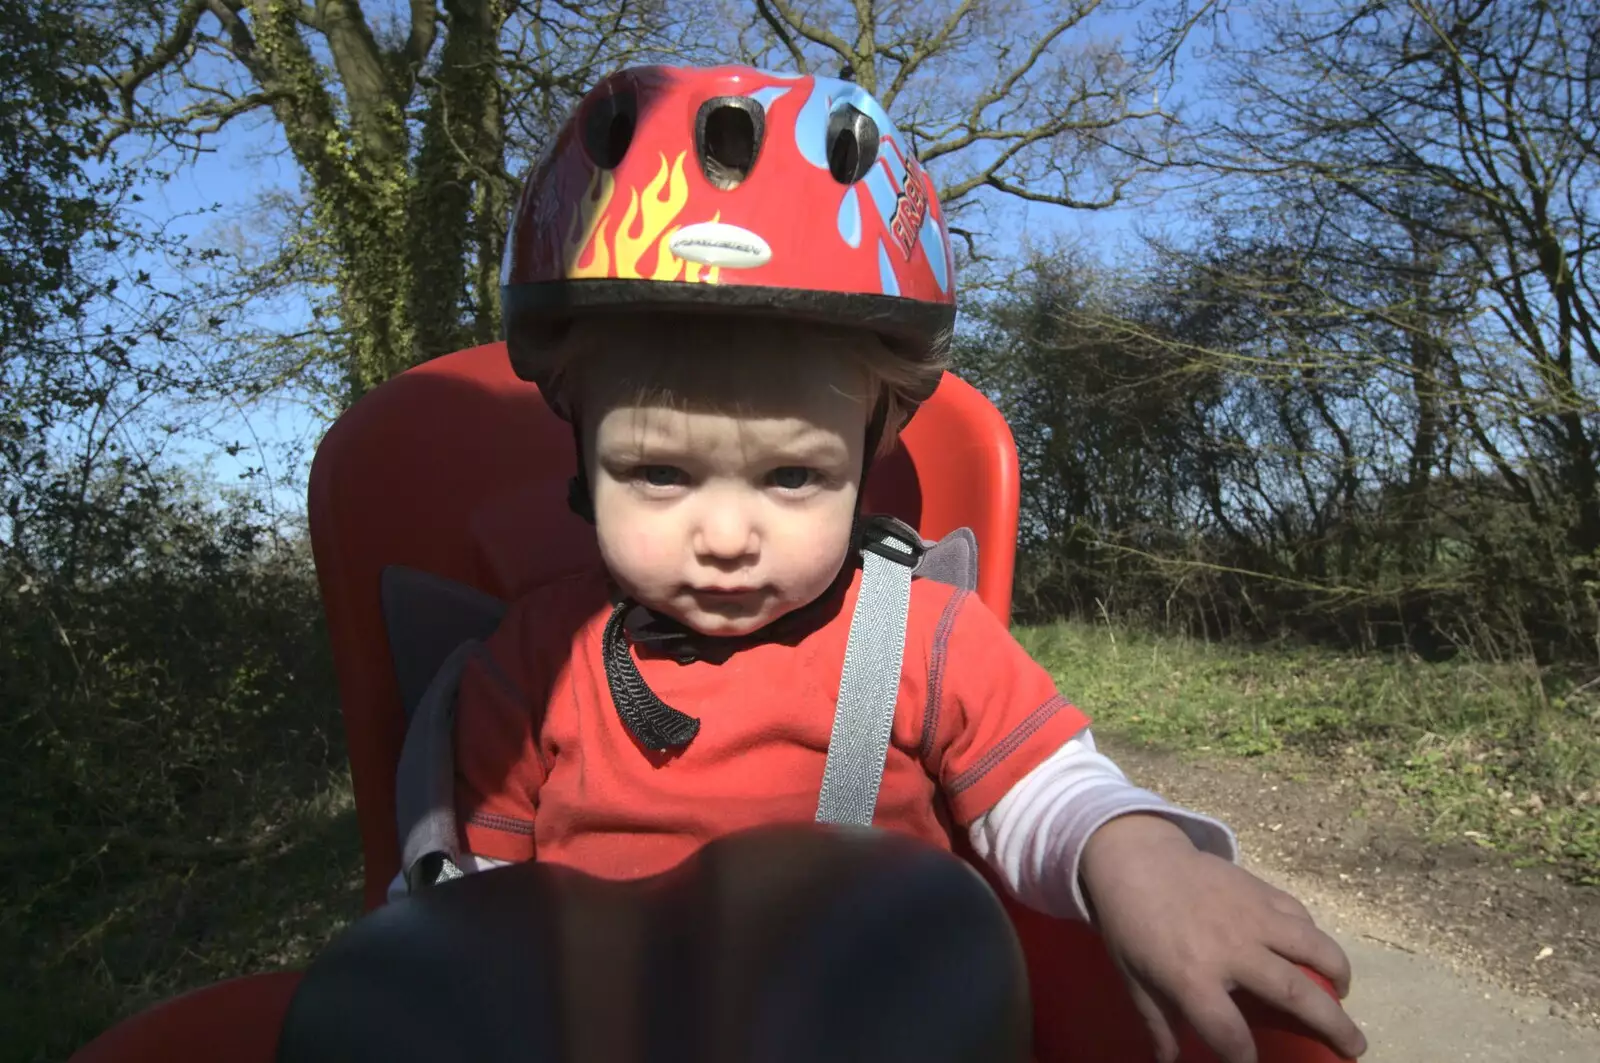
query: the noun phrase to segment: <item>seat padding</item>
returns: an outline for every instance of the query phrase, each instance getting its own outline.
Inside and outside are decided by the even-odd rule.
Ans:
[[[406,719],[410,721],[422,696],[445,661],[465,640],[485,641],[496,630],[508,606],[499,599],[459,582],[407,566],[391,565],[384,568],[381,580],[382,607],[397,683]]]

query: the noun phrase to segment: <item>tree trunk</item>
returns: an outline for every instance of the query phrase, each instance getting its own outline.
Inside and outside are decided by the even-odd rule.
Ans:
[[[409,360],[415,363],[494,337],[498,331],[498,270],[509,198],[503,173],[504,131],[497,79],[498,38],[505,15],[502,0],[445,0],[450,29],[436,77],[427,84],[428,104],[410,199],[408,243],[412,267],[410,300],[415,326]]]
[[[252,20],[247,29],[242,22],[230,27],[234,51],[269,97],[292,153],[308,178],[316,217],[337,256],[335,283],[340,297],[349,401],[411,364],[413,324],[408,300],[410,271],[403,239],[408,178],[404,120],[390,81],[378,76],[383,66],[373,61],[377,47],[363,21],[359,30],[348,23],[361,17],[356,4],[324,4],[328,43],[337,70],[348,73],[346,104],[352,119],[349,130],[342,125],[314,55],[302,35],[293,7],[273,0],[251,0]]]

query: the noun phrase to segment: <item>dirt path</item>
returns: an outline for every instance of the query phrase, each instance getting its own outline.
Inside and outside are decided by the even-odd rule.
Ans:
[[[1516,870],[1504,857],[1467,843],[1443,848],[1420,842],[1413,817],[1378,795],[1365,780],[1268,769],[1246,762],[1179,757],[1103,738],[1102,743],[1134,780],[1190,807],[1221,817],[1238,831],[1248,867],[1299,897],[1350,954],[1357,979],[1347,1007],[1368,1032],[1371,1063],[1522,1063],[1534,1060],[1600,1061],[1600,890],[1572,887],[1537,869]]]

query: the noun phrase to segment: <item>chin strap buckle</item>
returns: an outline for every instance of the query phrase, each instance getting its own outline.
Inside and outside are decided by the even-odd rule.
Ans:
[[[915,570],[928,550],[920,536],[904,523],[891,517],[875,515],[867,518],[862,522],[856,537],[859,549],[871,553]]]

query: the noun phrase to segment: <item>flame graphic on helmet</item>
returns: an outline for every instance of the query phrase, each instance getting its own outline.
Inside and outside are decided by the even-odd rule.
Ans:
[[[688,202],[688,189],[682,168],[686,152],[680,152],[670,170],[665,155],[661,155],[661,167],[654,179],[646,186],[642,198],[637,190],[631,190],[629,204],[615,238],[616,262],[616,277],[639,278],[637,263],[647,249],[657,241]]]
[[[612,241],[608,240],[615,180],[610,172],[596,169],[572,219],[566,247],[566,273],[569,278],[616,278],[641,279],[638,263],[652,246],[657,246],[656,265],[650,279],[658,281],[683,281],[718,283],[720,268],[712,267],[703,274],[700,265],[685,262],[672,254],[665,243],[680,226],[672,224],[688,203],[688,184],[682,167],[687,152],[680,152],[671,165],[662,153],[659,171],[641,192],[636,188],[629,189],[629,202]],[[585,251],[590,256],[584,265]]]
[[[605,277],[610,274],[610,255],[605,230],[610,220],[605,214],[613,197],[614,179],[610,172],[596,168],[573,216],[566,248],[566,275],[572,278]],[[580,266],[584,249],[590,244],[593,239],[593,253],[588,265]]]

